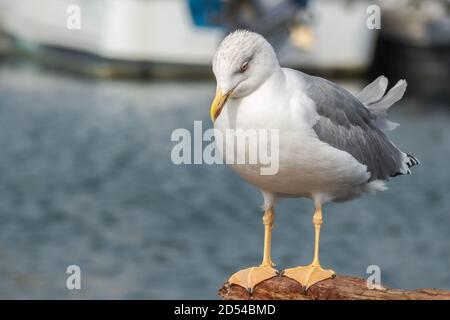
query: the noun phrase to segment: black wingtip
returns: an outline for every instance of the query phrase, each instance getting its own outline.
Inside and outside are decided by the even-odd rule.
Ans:
[[[410,161],[407,163],[408,167],[409,168],[410,168],[416,165],[419,165],[420,163],[418,159],[416,157],[409,154],[406,154]]]
[[[408,168],[406,171],[407,172],[398,172],[391,175],[390,177],[395,177],[399,175],[411,174],[411,170],[410,170],[412,167],[420,164],[419,160],[416,157],[406,153],[406,157],[407,156],[409,161],[407,162],[406,163],[406,164]]]

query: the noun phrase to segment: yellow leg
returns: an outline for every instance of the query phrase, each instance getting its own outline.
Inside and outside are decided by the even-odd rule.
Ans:
[[[262,262],[260,266],[267,266],[271,267],[275,265],[272,261],[271,256],[271,241],[272,229],[274,225],[274,213],[273,208],[269,208],[265,213],[262,220],[265,228],[264,243],[263,258]]]
[[[278,274],[277,270],[273,268],[274,264],[271,258],[271,232],[273,227],[274,217],[274,213],[273,208],[269,208],[271,209],[266,210],[263,217],[263,221],[265,228],[264,244],[263,259],[261,264],[257,267],[252,267],[238,271],[229,278],[228,282],[232,284],[236,284],[241,286],[245,288],[251,292],[256,285],[263,281],[273,277]]]
[[[320,231],[323,220],[322,215],[322,208],[320,203],[317,202],[315,212],[313,218],[313,222],[315,230],[315,234],[314,257],[312,263],[309,265],[286,269],[283,274],[287,277],[297,281],[304,286],[306,290],[313,285],[318,282],[335,277],[335,273],[332,269],[327,270],[323,269],[320,264],[319,259]]]

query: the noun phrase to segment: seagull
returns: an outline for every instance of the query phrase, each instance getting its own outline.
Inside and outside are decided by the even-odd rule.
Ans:
[[[245,180],[260,189],[264,202],[263,224],[265,229],[263,259],[260,265],[238,271],[229,278],[228,282],[242,286],[251,292],[256,285],[265,280],[282,274],[300,283],[305,290],[317,283],[335,276],[334,270],[322,268],[319,259],[320,230],[323,221],[322,206],[328,202],[342,202],[356,198],[366,193],[372,194],[386,189],[385,183],[392,177],[411,173],[410,168],[420,163],[415,157],[403,152],[386,136],[385,132],[394,129],[398,124],[387,120],[387,109],[403,97],[407,85],[405,80],[401,80],[386,93],[388,78],[380,76],[355,96],[333,82],[295,70],[281,67],[272,46],[259,34],[244,30],[238,30],[228,35],[221,43],[213,59],[213,71],[217,84],[216,95],[211,106],[210,115],[214,125],[216,143],[222,143],[218,150],[227,150],[234,147],[231,140],[218,139],[217,135],[225,136],[227,131],[277,129],[279,140],[278,150],[279,164],[277,172],[272,175],[261,175],[262,163],[253,164],[231,163],[231,167]],[[311,199],[315,207],[312,221],[315,229],[314,254],[312,264],[285,269],[278,273],[271,258],[271,237],[274,224],[274,206],[278,199],[303,197]]]

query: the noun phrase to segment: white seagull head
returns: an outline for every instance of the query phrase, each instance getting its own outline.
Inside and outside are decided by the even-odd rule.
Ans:
[[[217,84],[217,89],[216,96],[211,107],[211,120],[215,121],[228,98],[240,98],[249,95],[259,87],[279,66],[276,55],[271,45],[260,35],[256,33],[244,30],[238,30],[228,35],[221,43],[213,59],[213,70]]]

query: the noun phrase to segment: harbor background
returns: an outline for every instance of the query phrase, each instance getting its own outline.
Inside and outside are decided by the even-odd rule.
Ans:
[[[234,271],[260,263],[263,238],[260,192],[243,181],[226,165],[174,165],[170,157],[172,147],[171,134],[176,128],[185,128],[192,132],[194,121],[202,120],[204,129],[210,128],[209,107],[215,91],[215,83],[207,63],[196,76],[195,68],[189,74],[156,76],[148,73],[125,77],[95,76],[89,73],[77,72],[42,59],[17,45],[18,39],[7,34],[1,39],[0,77],[0,299],[217,299],[216,291]],[[382,285],[407,289],[422,287],[450,289],[450,165],[450,145],[449,48],[440,43],[437,47],[406,45],[395,38],[388,37],[376,40],[373,60],[366,70],[343,72],[332,70],[310,70],[332,79],[356,94],[379,74],[389,76],[391,86],[402,77],[408,80],[408,89],[404,98],[390,109],[390,119],[402,125],[388,134],[398,146],[420,159],[421,163],[410,176],[398,176],[388,184],[389,190],[376,196],[367,196],[344,204],[330,204],[325,207],[320,260],[325,267],[332,267],[339,274],[367,277],[366,268],[371,265],[380,266]],[[308,263],[312,257],[313,229],[311,221],[313,206],[308,199],[282,200],[277,207],[273,237],[273,259],[280,269]],[[101,58],[86,61],[85,56],[76,64],[58,51],[58,57],[79,71],[86,68],[117,65]],[[66,269],[70,264],[81,267],[81,290],[68,290]],[[55,54],[54,48],[45,48],[43,56]],[[135,64],[127,62],[131,70],[140,70]]]

